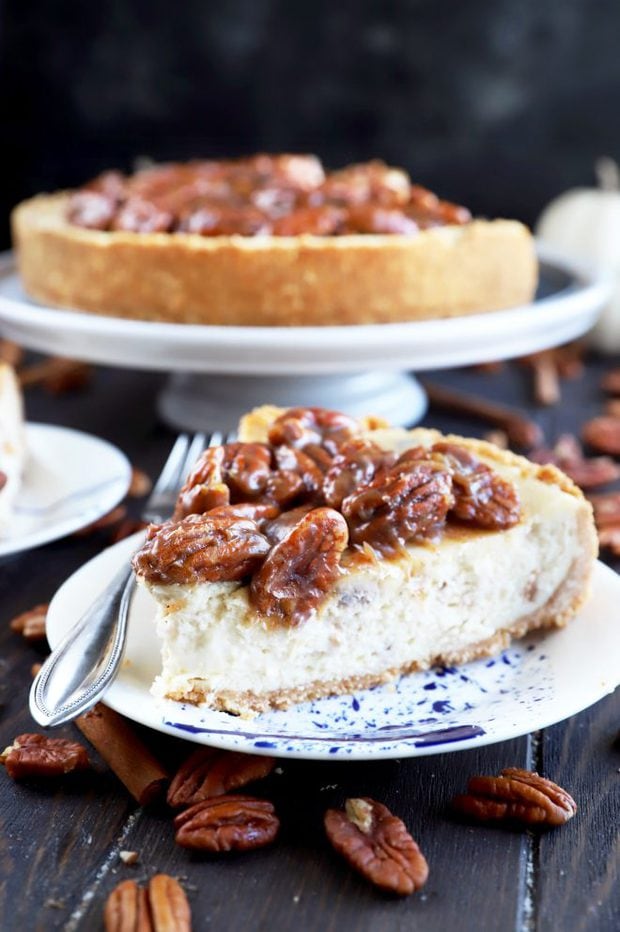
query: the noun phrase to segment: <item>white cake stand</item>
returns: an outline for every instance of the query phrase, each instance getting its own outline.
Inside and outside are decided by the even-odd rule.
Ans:
[[[44,307],[29,299],[22,290],[11,253],[0,256],[0,332],[30,349],[106,364],[173,373],[158,400],[158,412],[169,425],[184,429],[230,430],[241,413],[260,403],[316,405],[336,408],[355,415],[371,411],[396,424],[411,424],[422,418],[427,406],[423,389],[408,372],[436,369],[515,357],[573,340],[591,328],[609,295],[609,285],[540,250],[541,280],[537,298],[532,304],[518,308],[459,318],[395,324],[325,327],[223,327],[143,322]]]

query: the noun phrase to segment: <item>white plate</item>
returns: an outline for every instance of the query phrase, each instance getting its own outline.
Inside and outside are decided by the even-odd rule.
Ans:
[[[136,321],[44,307],[29,299],[23,291],[10,253],[0,258],[0,321],[4,335],[30,348],[92,361],[152,370],[275,376],[340,374],[365,370],[428,370],[518,356],[575,339],[592,327],[609,293],[609,285],[540,249],[540,285],[535,303],[523,307],[471,316],[411,323],[324,327],[245,327],[205,326]]]
[[[125,456],[114,446],[96,437],[76,430],[29,422],[26,426],[26,462],[21,486],[10,514],[9,524],[0,532],[0,557],[28,549],[59,538],[92,522],[113,508],[125,495],[130,484],[131,468]]]
[[[620,681],[620,638],[618,634],[617,605],[620,598],[620,577],[599,562],[595,568],[593,594],[579,616],[566,629],[531,637],[516,643],[497,658],[403,677],[395,688],[380,687],[350,695],[302,704],[286,711],[272,712],[249,720],[152,697],[148,689],[161,666],[154,627],[154,605],[147,592],[139,589],[130,612],[129,636],[125,664],[106,696],[107,705],[137,722],[192,741],[226,749],[288,757],[359,760],[419,756],[480,746],[513,738],[557,722],[589,706],[613,690]],[[138,535],[109,548],[72,575],[55,595],[47,615],[48,637],[53,648],[119,567],[127,561],[142,539]]]

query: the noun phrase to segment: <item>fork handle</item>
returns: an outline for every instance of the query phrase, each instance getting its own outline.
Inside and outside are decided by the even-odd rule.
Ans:
[[[41,726],[57,726],[73,720],[95,704],[115,676],[123,656],[126,638],[128,610],[135,585],[133,573],[127,566],[123,566],[50,655],[35,678],[30,691],[30,713]]]

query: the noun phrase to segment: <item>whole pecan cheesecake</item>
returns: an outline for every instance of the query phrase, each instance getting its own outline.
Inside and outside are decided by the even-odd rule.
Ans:
[[[11,220],[24,289],[34,298],[49,304],[115,316],[164,321],[224,325],[332,325],[407,321],[491,311],[529,302],[537,284],[537,265],[530,231],[514,220],[474,220],[466,208],[443,201],[427,189],[412,183],[406,171],[374,161],[327,173],[318,158],[308,155],[258,155],[244,159],[159,165],[125,176],[117,172],[107,172],[76,191],[37,196],[17,206]]]
[[[394,429],[321,409],[277,409],[264,406],[242,419],[239,442],[205,451],[180,492],[173,521],[151,528],[132,566],[158,604],[157,630],[162,642],[163,669],[154,686],[155,694],[245,715],[320,697],[369,687],[435,663],[459,663],[492,654],[532,629],[564,625],[576,612],[585,596],[597,548],[591,508],[578,488],[554,466],[540,466],[483,442],[423,429]]]
[[[14,501],[19,489],[25,454],[23,402],[18,381],[13,370],[8,364],[0,362],[0,529],[9,519],[11,505]]]

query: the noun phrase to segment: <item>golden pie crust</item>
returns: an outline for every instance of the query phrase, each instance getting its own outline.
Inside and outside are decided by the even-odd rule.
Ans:
[[[537,266],[533,238],[525,226],[514,220],[474,220],[466,224],[432,227],[412,236],[363,234],[336,236],[303,235],[290,237],[232,235],[208,237],[187,233],[102,232],[73,225],[66,218],[70,192],[37,196],[17,206],[11,219],[23,289],[33,298],[45,304],[109,316],[176,323],[251,326],[319,326],[385,323],[453,317],[518,306],[531,301],[537,284]]]

